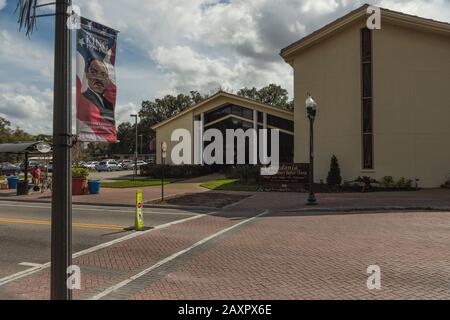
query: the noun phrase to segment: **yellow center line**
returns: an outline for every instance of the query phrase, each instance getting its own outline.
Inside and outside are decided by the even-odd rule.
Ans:
[[[77,223],[72,223],[72,226],[76,228],[93,229],[98,229],[119,230],[123,230],[129,227],[125,226],[113,225],[103,224],[99,224]],[[26,219],[6,218],[0,218],[0,223],[14,223],[18,224],[41,225],[51,225],[51,222],[46,220],[38,220]]]

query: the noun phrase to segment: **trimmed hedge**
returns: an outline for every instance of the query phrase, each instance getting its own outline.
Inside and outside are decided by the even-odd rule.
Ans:
[[[260,166],[250,165],[238,165],[236,166],[231,166],[226,168],[225,170],[225,174],[228,179],[239,179],[241,184],[257,184],[259,180],[260,172]]]
[[[178,166],[168,165],[164,165],[164,177],[168,178],[177,179],[182,179],[199,177],[201,176],[210,174],[215,172],[214,167],[210,166],[192,165],[182,165]],[[151,178],[161,178],[162,174],[162,165],[146,165],[141,167],[140,171],[140,175]]]

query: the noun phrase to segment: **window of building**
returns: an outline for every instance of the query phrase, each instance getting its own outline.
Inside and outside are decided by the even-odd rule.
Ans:
[[[374,155],[373,116],[373,69],[372,62],[373,52],[372,35],[371,30],[365,28],[361,30],[361,67],[362,89],[362,145],[363,169],[369,170],[374,168]]]
[[[268,114],[267,117],[267,125],[275,127],[281,129],[291,132],[295,131],[294,130],[294,125],[293,121],[288,120],[271,115]]]
[[[243,107],[235,105],[227,105],[212,111],[205,114],[205,124],[207,124],[216,121],[225,117],[229,115],[235,115],[249,120],[253,120],[253,110]]]

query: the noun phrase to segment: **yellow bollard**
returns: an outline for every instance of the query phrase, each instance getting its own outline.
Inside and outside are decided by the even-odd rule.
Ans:
[[[135,230],[138,231],[142,230],[144,227],[144,222],[143,203],[143,195],[141,190],[138,190],[136,194],[136,203],[135,222]]]

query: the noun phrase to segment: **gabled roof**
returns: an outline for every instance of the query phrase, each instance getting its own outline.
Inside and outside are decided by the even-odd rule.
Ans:
[[[315,44],[338,32],[352,23],[360,20],[363,18],[368,18],[371,14],[367,13],[367,9],[371,6],[368,3],[347,14],[305,37],[293,43],[281,50],[280,55],[287,63],[291,62],[293,57],[302,50]],[[393,23],[400,24],[406,27],[420,29],[447,35],[450,36],[450,25],[449,23],[437,21],[403,13],[383,8],[380,8],[382,22],[387,21]]]
[[[176,119],[205,105],[209,103],[222,97],[225,97],[235,101],[241,101],[246,102],[265,109],[283,113],[289,116],[293,116],[293,112],[266,104],[262,103],[258,101],[225,92],[220,91],[207,99],[181,112],[174,116],[151,127],[154,130]]]

